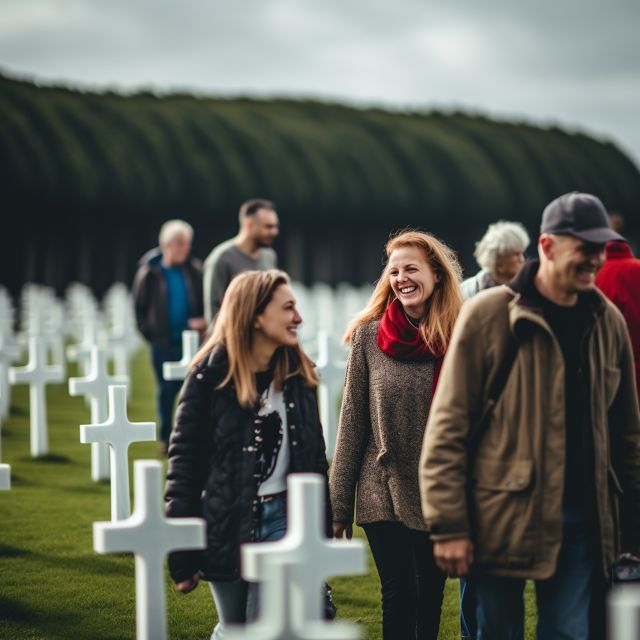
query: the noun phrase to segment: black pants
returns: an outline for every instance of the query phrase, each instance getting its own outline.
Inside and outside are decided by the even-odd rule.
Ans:
[[[446,576],[435,564],[431,542],[427,533],[410,529],[398,522],[379,522],[363,525],[381,581],[383,625],[383,640],[437,640],[443,594]]]

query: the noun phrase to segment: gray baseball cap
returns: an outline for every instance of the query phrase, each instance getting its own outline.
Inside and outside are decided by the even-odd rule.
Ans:
[[[576,192],[570,192],[557,198],[547,205],[543,212],[540,233],[564,235],[572,235],[587,242],[600,244],[615,240],[626,241],[623,237],[610,228],[606,210],[600,199],[591,194]]]

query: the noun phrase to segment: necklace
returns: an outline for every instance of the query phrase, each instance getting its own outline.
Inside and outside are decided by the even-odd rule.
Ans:
[[[404,310],[403,308],[403,313],[406,319],[415,329],[419,329],[419,321],[416,321],[408,315]]]

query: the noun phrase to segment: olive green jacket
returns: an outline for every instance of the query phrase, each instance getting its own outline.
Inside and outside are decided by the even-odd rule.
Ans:
[[[495,575],[540,579],[553,576],[562,540],[562,510],[564,483],[565,445],[564,364],[561,349],[540,311],[529,305],[515,289],[504,286],[484,291],[463,305],[445,360],[427,424],[420,463],[419,479],[423,514],[435,541],[470,536],[473,542],[476,569]],[[631,345],[624,319],[614,306],[597,290],[589,295],[594,313],[584,335],[590,393],[585,397],[593,439],[595,498],[604,573],[608,572],[620,549],[622,535],[629,546],[637,545],[640,537],[640,423]],[[513,336],[518,336],[519,348],[504,390],[493,409],[486,430],[477,447],[472,472],[467,455],[469,437],[487,403],[490,386]]]

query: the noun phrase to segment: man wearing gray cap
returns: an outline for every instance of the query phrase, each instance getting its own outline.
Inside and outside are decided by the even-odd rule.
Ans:
[[[640,543],[640,416],[635,389],[633,355],[625,322],[618,310],[595,287],[595,275],[604,262],[604,243],[622,238],[609,227],[606,212],[598,197],[573,191],[552,201],[544,210],[538,243],[539,260],[527,262],[511,283],[482,292],[463,305],[443,367],[427,425],[420,467],[420,483],[423,513],[432,533],[436,563],[453,577],[471,573],[477,588],[478,639],[524,638],[523,590],[526,578],[535,580],[539,639],[603,637],[604,587],[614,561],[622,550],[637,553]]]

